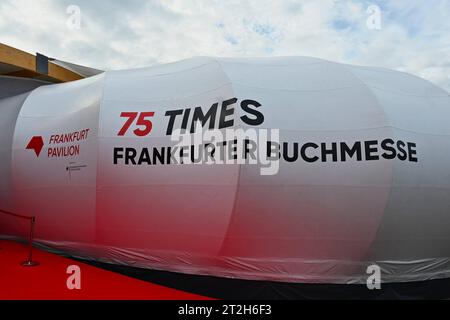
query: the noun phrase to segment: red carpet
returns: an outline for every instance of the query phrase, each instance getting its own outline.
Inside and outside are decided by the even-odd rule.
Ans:
[[[27,246],[11,241],[0,241],[0,300],[22,299],[27,300],[33,299],[40,300],[77,300],[81,299],[92,300],[120,299],[153,300],[179,300],[183,299],[196,300],[209,299],[209,298],[169,288],[128,277],[98,268],[56,255],[36,249],[33,250],[34,260],[39,261],[40,265],[36,267],[22,267],[19,263],[27,258]],[[69,276],[66,272],[68,265],[78,265],[81,270],[81,290],[68,290],[66,283]]]

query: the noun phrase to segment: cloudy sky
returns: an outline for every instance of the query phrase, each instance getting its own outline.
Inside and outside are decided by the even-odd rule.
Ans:
[[[59,59],[103,69],[117,69],[147,66],[197,56],[288,56],[297,55],[318,57],[330,60],[362,65],[381,66],[409,72],[428,79],[450,91],[450,0],[341,1],[337,0],[248,0],[26,0],[0,0],[0,42],[31,52],[39,52]]]

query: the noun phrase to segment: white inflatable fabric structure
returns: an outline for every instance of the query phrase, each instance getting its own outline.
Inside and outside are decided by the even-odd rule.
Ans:
[[[380,266],[382,282],[401,282],[450,277],[450,95],[426,80],[404,73],[378,68],[353,66],[305,57],[242,59],[201,57],[149,68],[107,72],[79,81],[40,87],[30,92],[0,100],[0,209],[36,216],[36,242],[82,258],[152,269],[247,279],[324,283],[366,283],[367,267],[373,264]],[[279,130],[279,138],[255,146],[267,148],[272,160],[279,158],[277,172],[262,174],[263,163],[176,163],[173,156],[177,143],[173,137],[179,128],[195,134],[197,124],[203,125],[203,131],[239,129],[260,132]],[[13,219],[0,216],[0,233],[5,237],[15,236],[21,232]],[[217,156],[220,150],[215,145],[208,155]]]

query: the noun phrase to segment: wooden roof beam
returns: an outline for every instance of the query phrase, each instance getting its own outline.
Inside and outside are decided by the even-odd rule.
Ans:
[[[64,68],[55,64],[48,60],[48,74],[39,73],[36,68],[36,56],[18,49],[8,46],[4,44],[0,43],[0,62],[8,64],[25,70],[37,74],[37,76],[47,76],[55,80],[55,82],[67,82],[77,80],[85,78],[84,77],[70,70]],[[24,71],[23,75],[30,75],[32,74]],[[16,73],[19,75],[21,73]]]

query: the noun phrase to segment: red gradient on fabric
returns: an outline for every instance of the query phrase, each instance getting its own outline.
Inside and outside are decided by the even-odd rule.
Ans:
[[[19,264],[26,259],[28,252],[26,246],[12,241],[0,241],[0,300],[132,300],[206,300],[210,298],[173,289],[143,281],[98,268],[66,258],[40,250],[33,249],[34,259],[41,264],[36,267],[24,267]],[[78,265],[81,270],[81,290],[68,290],[66,283],[70,274],[66,273],[67,267],[71,265]]]

